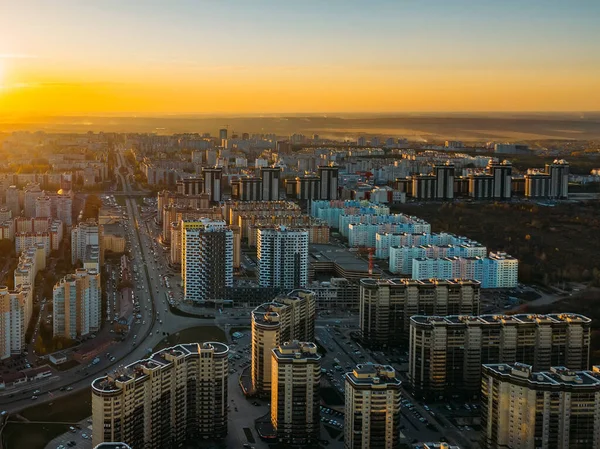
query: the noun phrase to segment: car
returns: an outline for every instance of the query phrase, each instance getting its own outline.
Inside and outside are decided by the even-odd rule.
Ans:
[[[83,437],[81,438],[87,439],[90,437],[86,434],[84,432],[81,436]]]
[[[72,391],[73,389],[74,388],[70,386],[66,388],[66,391]]]
[[[31,397],[31,400],[37,400],[38,398],[38,396],[34,395]]]

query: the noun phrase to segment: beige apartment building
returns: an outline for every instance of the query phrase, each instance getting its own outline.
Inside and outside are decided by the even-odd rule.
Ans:
[[[272,350],[271,421],[276,432],[279,443],[289,446],[305,446],[317,442],[319,436],[320,422],[320,398],[319,394],[321,370],[320,357],[315,343],[292,341],[278,346]]]
[[[481,404],[482,448],[487,449],[591,449],[600,447],[600,366],[594,366],[592,370],[573,370],[563,367],[553,367],[546,371],[536,371],[530,365],[517,363],[483,365],[483,371],[481,389],[482,400]]]
[[[345,375],[345,408],[344,431],[344,444],[346,449],[393,449],[399,445],[400,421],[401,382],[397,378],[394,368],[388,365],[367,364],[358,364],[353,371]]]
[[[254,309],[251,315],[252,343],[251,370],[252,394],[269,395],[271,391],[272,359],[272,349],[285,342],[294,340],[307,341],[314,341],[315,301],[315,296],[313,292],[306,290],[294,290],[286,295],[277,296],[272,302],[263,304]]]
[[[480,282],[471,280],[424,280],[402,279],[372,279],[368,278],[360,280],[360,300],[359,323],[363,340],[366,344],[373,346],[395,345],[408,342],[409,338],[410,317],[417,314],[424,315],[478,315],[480,305]]]
[[[94,269],[77,269],[75,273],[65,276],[53,287],[53,335],[73,339],[87,335],[98,330],[101,323],[101,285],[100,274]]]
[[[25,334],[29,323],[28,310],[28,304],[31,300],[31,287],[28,285],[18,285],[15,290],[10,290],[5,286],[0,286],[0,359],[5,359],[15,354],[20,354],[26,346]]]
[[[520,314],[511,316],[493,315],[471,316],[412,316],[410,326],[409,365],[408,377],[415,391],[422,395],[445,396],[452,394],[478,395],[481,382],[481,365],[491,363],[525,363],[533,366],[535,371],[548,370],[552,366],[563,366],[576,370],[588,369],[589,363],[591,320],[585,316],[572,314],[530,315]]]
[[[186,440],[210,438],[222,439],[227,435],[228,367],[229,346],[216,342],[182,344],[162,350],[145,359],[120,368],[92,382],[92,402],[93,444],[118,441],[127,443],[134,449],[165,449],[178,447]]]

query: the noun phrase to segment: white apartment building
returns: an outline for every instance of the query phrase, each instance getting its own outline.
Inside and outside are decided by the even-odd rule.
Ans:
[[[348,225],[348,238],[349,246],[354,247],[376,247],[376,237],[378,233],[408,233],[412,234],[419,233],[430,233],[430,225],[420,220],[415,220],[406,220],[399,222],[367,223],[352,223]]]
[[[50,197],[45,195],[35,197],[35,217],[44,217],[48,218],[52,217],[52,206]]]
[[[411,278],[416,279],[472,279],[480,281],[483,288],[515,288],[518,284],[518,260],[505,253],[491,253],[486,257],[460,257],[456,256],[436,258],[415,258],[412,262]]]
[[[321,358],[317,351],[316,343],[308,342],[291,341],[280,345],[272,349],[271,419],[272,424],[275,430],[279,444],[298,446],[310,445],[318,441],[320,426],[320,398],[319,394],[321,371]]]
[[[24,286],[18,285],[15,290],[10,291],[4,286],[0,286],[0,359],[5,359],[15,354],[20,354],[26,347],[25,334],[29,323],[28,310],[31,299],[31,287],[27,285]]]
[[[259,286],[264,287],[276,287],[288,289],[305,287],[308,282],[308,252],[309,232],[304,229],[289,229],[284,226],[268,229],[257,229],[257,254],[259,273]]]
[[[339,218],[339,231],[342,236],[350,238],[349,232],[351,224],[380,225],[384,224],[393,225],[405,225],[393,227],[394,226],[383,227],[378,231],[374,231],[375,233],[380,232],[397,232],[420,233],[431,233],[431,226],[425,221],[416,217],[407,216],[403,214],[392,214],[382,215],[370,213],[368,214],[342,214]],[[360,228],[356,229],[360,231],[364,231]]]
[[[227,435],[228,395],[228,345],[216,342],[182,344],[164,349],[132,364],[122,367],[92,382],[92,425],[94,430],[92,439],[94,446],[103,442],[126,441],[132,448],[159,449],[179,446],[185,441],[211,438],[222,439]]]
[[[388,365],[368,364],[358,364],[355,369],[345,375],[345,409],[344,432],[344,444],[346,449],[392,449],[398,447],[400,434],[400,420],[401,382],[397,379],[394,368]]]
[[[483,364],[481,388],[482,398],[481,405],[482,447],[486,449],[509,449],[600,448],[600,366],[595,366],[589,371],[570,370],[564,367],[553,367],[546,371],[534,371],[530,365],[518,363]]]
[[[375,258],[380,259],[388,259],[390,255],[390,248],[396,246],[417,246],[430,244],[432,239],[432,234],[423,233],[413,234],[404,232],[394,233],[383,232],[381,233],[376,233],[375,254]]]
[[[389,270],[393,273],[397,273],[409,275],[412,274],[413,259],[421,258],[432,258],[434,259],[456,257],[463,258],[486,257],[487,253],[487,248],[478,244],[469,244],[451,245],[444,245],[394,246],[389,248]]]
[[[202,220],[184,220],[180,222],[181,232],[181,272],[185,299],[197,302],[210,301],[220,301],[224,299],[225,288],[233,286],[233,231],[226,227],[225,221],[215,221],[208,219]]]
[[[79,260],[84,261],[86,254],[87,246],[92,245],[100,246],[99,226],[92,218],[88,220],[80,223],[71,230],[71,240],[72,262],[74,265]]]
[[[50,232],[38,232],[36,233],[19,233],[15,235],[15,250],[17,255],[19,255],[26,249],[39,244],[43,246],[45,253],[45,257],[49,256],[52,249],[52,241]]]
[[[75,273],[64,277],[53,287],[53,335],[71,339],[75,339],[99,330],[101,321],[101,289],[100,274],[95,270],[77,269]]]

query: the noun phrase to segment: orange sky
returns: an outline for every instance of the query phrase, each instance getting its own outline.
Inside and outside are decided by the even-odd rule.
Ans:
[[[599,3],[578,5],[582,0],[552,4],[511,0],[496,3],[461,1],[404,2],[398,1],[347,2],[341,0],[290,2],[268,0],[215,2],[147,2],[142,9],[136,1],[104,0],[102,7],[90,0],[19,0],[0,13],[0,115],[158,114],[225,113],[468,111],[577,111],[600,110],[600,60],[597,55]]]

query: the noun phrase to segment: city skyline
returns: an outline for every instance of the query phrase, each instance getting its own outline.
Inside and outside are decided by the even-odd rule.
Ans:
[[[513,1],[491,5],[470,1],[447,3],[435,0],[426,5],[406,2],[339,2],[290,4],[268,1],[246,2],[145,2],[143,8],[132,2],[78,2],[67,0],[51,3],[31,0],[12,5],[0,18],[0,116],[130,114],[246,114],[354,112],[567,111],[600,111],[599,62],[594,49],[599,34],[593,25],[600,15],[598,3],[582,0],[568,3],[531,1],[524,5]]]

